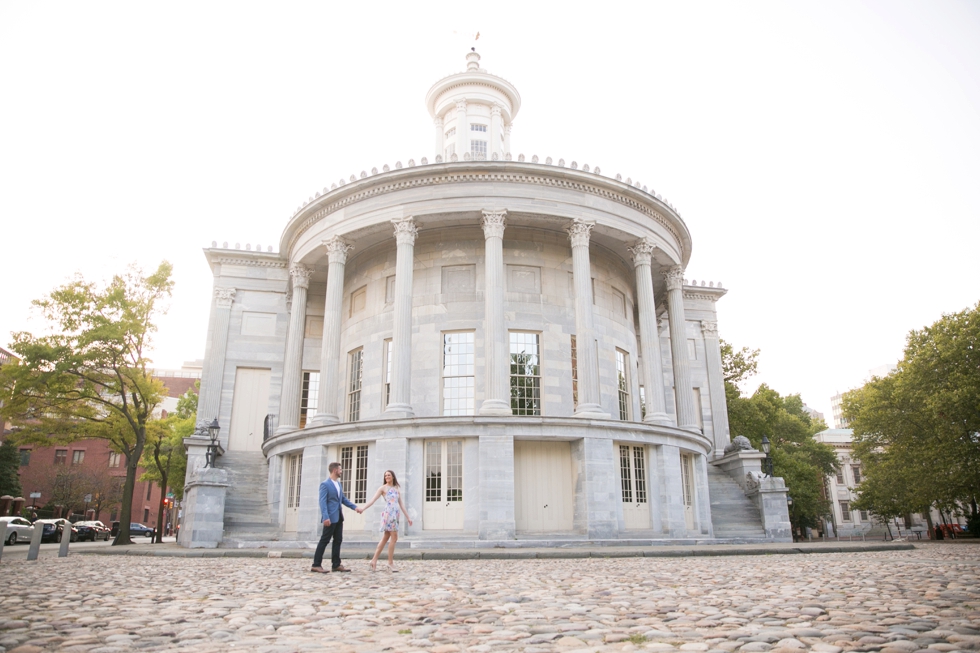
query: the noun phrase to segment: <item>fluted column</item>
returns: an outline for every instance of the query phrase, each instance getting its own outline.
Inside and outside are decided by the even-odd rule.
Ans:
[[[670,419],[666,412],[662,365],[655,311],[656,307],[651,270],[652,256],[655,246],[651,239],[646,238],[636,242],[630,249],[635,267],[642,353],[646,408],[643,422],[664,425],[670,424]]]
[[[236,292],[235,288],[214,288],[215,309],[213,315],[213,320],[207,367],[203,375],[197,417],[198,423],[210,424],[219,414],[222,389],[231,310]]]
[[[279,411],[279,424],[276,434],[297,429],[299,422],[302,382],[302,358],[305,333],[307,294],[312,270],[300,264],[293,264],[289,270],[292,282],[292,298],[284,361],[282,387]]]
[[[442,117],[437,117],[434,119],[435,133],[435,155],[437,156],[444,155],[444,123]]]
[[[328,258],[328,267],[321,354],[320,383],[318,396],[317,411],[313,418],[307,420],[307,428],[340,422],[339,405],[339,397],[344,376],[340,366],[341,318],[345,266],[348,253],[353,247],[337,235],[323,242]]]
[[[509,124],[505,126],[504,137],[504,147],[505,155],[507,152],[511,152],[511,139],[512,125]]]
[[[391,397],[385,412],[386,417],[415,417],[411,404],[411,337],[413,290],[414,244],[417,234],[417,228],[411,217],[392,220],[397,245],[393,316]]]
[[[485,339],[486,379],[485,398],[479,410],[479,415],[511,415],[512,411],[509,396],[509,349],[504,317],[504,272],[502,238],[505,227],[506,210],[495,211],[483,210],[483,228],[485,236]]]
[[[717,458],[723,456],[725,447],[730,443],[730,430],[725,392],[724,376],[717,322],[709,321],[701,321],[701,329],[704,340],[710,404],[712,432],[714,448],[713,457]]]
[[[590,235],[595,221],[575,220],[568,230],[573,256],[573,276],[575,295],[577,349],[578,395],[579,402],[572,416],[588,418],[610,418],[609,414],[602,411],[599,386],[596,345],[595,341],[590,257],[589,250]]]
[[[500,154],[502,159],[502,130],[501,107],[495,103],[491,108],[490,141],[488,151],[488,158],[492,158],[492,154],[496,153]]]
[[[667,301],[674,385],[678,427],[701,433],[697,420],[694,402],[688,349],[687,344],[686,321],[683,299],[683,267],[673,266],[664,272],[668,291]]]
[[[460,161],[462,161],[465,153],[469,151],[469,126],[467,116],[467,102],[464,100],[458,100],[456,106],[456,153]]]

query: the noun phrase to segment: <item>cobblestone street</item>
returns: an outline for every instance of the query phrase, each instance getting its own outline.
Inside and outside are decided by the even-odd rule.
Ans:
[[[4,592],[0,601],[0,651],[290,651],[426,651],[435,653],[499,651],[712,651],[720,653],[882,651],[886,653],[940,652],[980,649],[980,545],[930,543],[913,551],[722,557],[520,560],[402,561],[399,573],[370,572],[365,560],[347,560],[354,573],[311,574],[309,559],[184,558],[78,555],[36,563],[3,559]]]

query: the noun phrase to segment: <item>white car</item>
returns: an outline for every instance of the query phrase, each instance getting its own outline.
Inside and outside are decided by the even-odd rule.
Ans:
[[[35,528],[29,521],[21,517],[13,516],[2,516],[0,520],[7,523],[7,532],[5,542],[6,545],[13,545],[20,541],[30,542]]]

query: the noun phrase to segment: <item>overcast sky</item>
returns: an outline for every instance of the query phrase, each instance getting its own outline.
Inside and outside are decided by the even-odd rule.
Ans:
[[[980,2],[790,2],[482,3],[16,2],[0,0],[0,345],[8,345],[10,331],[39,329],[29,304],[78,272],[90,280],[106,278],[134,263],[151,270],[164,258],[175,264],[175,297],[156,337],[155,364],[169,368],[203,356],[212,278],[201,250],[214,240],[275,246],[287,219],[302,201],[336,180],[378,166],[434,155],[432,125],[422,99],[435,80],[462,69],[476,31],[483,68],[514,83],[524,99],[512,136],[513,152],[565,158],[638,179],[678,207],[695,243],[686,277],[723,282],[729,293],[718,304],[721,338],[762,350],[757,379],[828,414],[832,394],[860,384],[870,368],[900,359],[907,332],[980,300]]]

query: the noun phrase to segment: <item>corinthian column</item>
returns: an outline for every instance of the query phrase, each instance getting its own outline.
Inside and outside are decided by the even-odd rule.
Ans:
[[[235,288],[214,288],[214,310],[207,366],[202,377],[197,422],[207,424],[219,416],[230,316],[231,310],[236,292]]]
[[[495,103],[491,108],[491,121],[489,138],[490,140],[488,151],[488,158],[492,158],[492,153],[497,153],[501,155],[501,159],[503,158],[502,145],[502,131],[503,127],[502,122],[501,107]]]
[[[469,152],[469,125],[467,117],[467,104],[466,100],[459,100],[456,104],[456,146],[455,150],[459,160],[462,161],[466,152]]]
[[[705,346],[710,405],[712,417],[711,421],[714,441],[714,447],[713,458],[721,457],[724,453],[724,449],[730,442],[730,430],[725,395],[724,376],[717,322],[709,321],[701,321],[701,328]]]
[[[307,427],[313,427],[340,422],[338,403],[342,374],[339,366],[341,334],[341,315],[345,266],[348,253],[353,247],[338,236],[334,236],[323,242],[328,255],[328,268],[321,355],[320,382],[317,413],[312,418],[307,420]]]
[[[444,155],[444,123],[442,117],[436,117],[434,120],[435,134],[435,155],[438,156]]]
[[[509,399],[509,350],[504,317],[504,307],[502,238],[505,226],[506,210],[493,211],[483,210],[483,228],[485,236],[485,339],[486,379],[485,398],[479,410],[479,415],[511,415],[512,411]]]
[[[686,322],[683,300],[683,267],[673,266],[664,272],[668,290],[667,304],[674,380],[674,385],[678,427],[699,432],[694,401],[688,350],[687,345]]]
[[[645,391],[645,411],[644,422],[663,425],[671,424],[666,412],[663,373],[655,311],[655,300],[651,270],[652,256],[655,246],[651,239],[646,238],[636,242],[630,249],[635,265],[643,365],[643,376]]]
[[[276,434],[298,429],[301,399],[302,375],[302,357],[305,332],[307,293],[312,270],[300,264],[293,264],[289,270],[292,282],[292,298],[289,325],[287,335],[279,413],[279,424]]]
[[[391,397],[385,412],[385,416],[406,418],[415,417],[411,404],[411,337],[413,290],[414,244],[417,234],[417,227],[411,217],[392,220],[397,245],[393,316]]]
[[[602,411],[600,400],[596,346],[594,334],[594,322],[589,244],[591,231],[595,225],[594,221],[575,220],[568,230],[573,256],[573,276],[575,295],[577,351],[578,393],[579,402],[572,416],[588,418],[610,418],[609,414]]]

